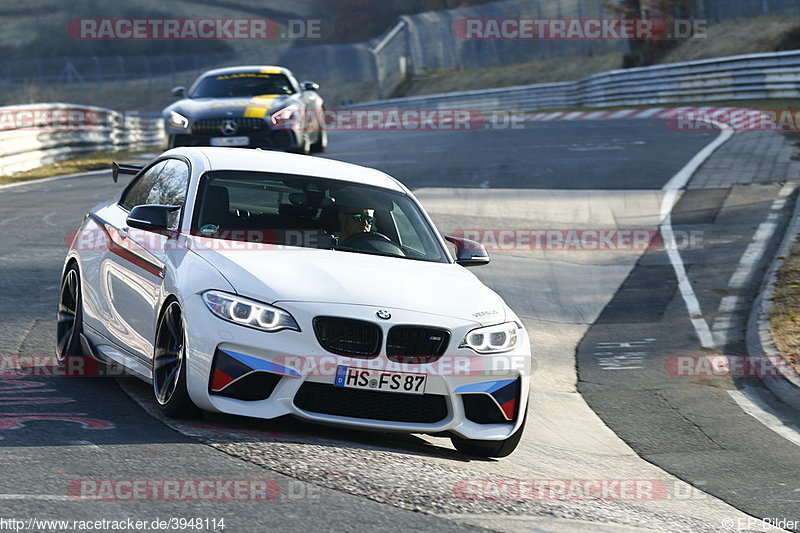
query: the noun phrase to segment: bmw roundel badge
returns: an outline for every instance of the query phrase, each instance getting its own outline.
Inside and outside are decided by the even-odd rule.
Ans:
[[[391,318],[391,314],[388,311],[384,310],[379,310],[376,314],[377,317],[384,320],[387,320]]]

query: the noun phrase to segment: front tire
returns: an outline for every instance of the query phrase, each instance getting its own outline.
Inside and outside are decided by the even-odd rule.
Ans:
[[[311,145],[306,131],[303,131],[300,137],[299,144],[296,148],[294,148],[291,152],[302,155],[308,155],[311,149]]]
[[[506,439],[498,441],[478,440],[473,440],[452,436],[451,441],[455,448],[462,453],[478,457],[489,458],[499,458],[506,457],[514,451],[520,442],[525,427],[527,416],[527,411],[522,423],[515,433]]]
[[[63,361],[69,356],[83,355],[80,337],[83,331],[82,317],[83,311],[82,296],[80,274],[76,264],[71,264],[65,272],[61,288],[58,306],[56,340],[56,353],[58,361]]]
[[[153,389],[156,400],[163,414],[173,418],[190,418],[199,416],[201,411],[192,401],[187,390],[186,334],[180,306],[177,301],[172,301],[166,307],[159,320],[156,336],[153,363]]]
[[[310,153],[323,153],[327,149],[328,143],[328,135],[327,131],[320,126],[319,129],[319,134],[317,140],[311,144],[310,149]]]

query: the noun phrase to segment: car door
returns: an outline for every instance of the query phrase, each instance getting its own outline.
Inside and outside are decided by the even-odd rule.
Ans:
[[[126,190],[120,202],[110,208],[106,222],[114,243],[105,254],[101,271],[100,283],[111,318],[105,327],[110,340],[142,359],[148,359],[152,356],[156,319],[166,267],[165,258],[169,235],[129,228],[125,220],[132,209],[139,205],[184,205],[189,181],[189,165],[181,159],[168,158],[154,164],[137,178]],[[170,218],[170,229],[178,230],[183,209],[173,213]]]

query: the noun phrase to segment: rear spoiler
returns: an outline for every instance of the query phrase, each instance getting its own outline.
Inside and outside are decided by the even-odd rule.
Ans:
[[[143,165],[120,164],[114,161],[111,166],[112,174],[113,181],[116,183],[120,174],[134,175],[139,173],[144,167]]]

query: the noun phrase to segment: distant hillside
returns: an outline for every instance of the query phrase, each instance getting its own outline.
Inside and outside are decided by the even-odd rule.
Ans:
[[[282,0],[171,0],[167,3],[162,0],[109,1],[105,0],[6,0],[0,3],[0,56],[4,59],[31,59],[68,56],[85,57],[93,56],[186,54],[259,50],[268,53],[271,47],[285,47],[308,44],[349,43],[365,41],[379,36],[389,29],[399,15],[485,3],[492,0],[293,0],[289,2]],[[81,18],[196,18],[270,18],[285,24],[288,19],[320,19],[323,27],[323,40],[293,42],[280,40],[265,41],[243,40],[209,41],[195,40],[127,40],[85,41],[74,39],[66,32],[66,25],[71,20]]]
[[[365,41],[378,37],[394,24],[400,15],[464,7],[492,2],[498,0],[320,0],[319,4],[324,7],[324,13],[330,15],[334,30],[328,42],[333,43],[353,43]]]

